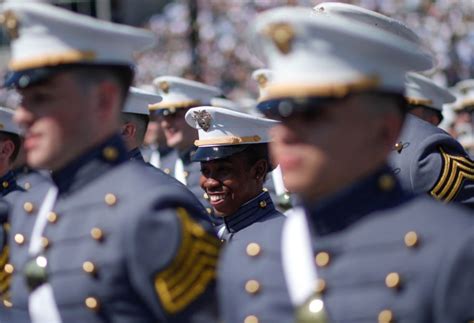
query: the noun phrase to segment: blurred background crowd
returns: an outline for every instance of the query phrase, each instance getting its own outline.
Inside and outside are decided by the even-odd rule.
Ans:
[[[162,75],[176,75],[198,80],[221,88],[229,98],[238,102],[244,107],[250,107],[257,96],[257,85],[251,78],[251,72],[257,68],[263,67],[264,63],[253,55],[246,42],[246,32],[250,22],[256,14],[267,9],[284,5],[299,5],[311,7],[325,1],[317,0],[178,0],[174,1],[161,1],[160,9],[155,13],[151,12],[139,23],[156,33],[157,44],[138,58],[136,85],[147,87],[155,77]],[[377,11],[405,22],[408,26],[414,29],[432,51],[437,61],[437,68],[426,73],[441,85],[451,87],[461,80],[474,78],[474,0],[353,0],[347,1],[340,1],[359,5]],[[448,130],[454,127],[456,115],[447,111],[443,127]],[[11,101],[4,91],[0,93],[0,102]],[[131,1],[138,6],[141,1]]]

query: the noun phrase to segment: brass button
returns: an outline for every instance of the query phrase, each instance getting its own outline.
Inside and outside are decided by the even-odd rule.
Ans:
[[[32,186],[31,183],[27,182],[25,182],[24,186],[25,190],[27,190],[31,189]]]
[[[114,147],[108,146],[103,149],[103,155],[106,160],[111,161],[115,161],[118,157],[118,150]]]
[[[12,274],[14,271],[14,266],[8,263],[6,264],[5,264],[4,268],[4,272],[8,274]]]
[[[23,206],[24,210],[28,213],[32,213],[34,209],[34,205],[30,202],[25,202]]]
[[[266,201],[263,200],[262,202],[261,200],[259,204],[260,208],[265,208],[267,205]]]
[[[258,281],[254,280],[250,280],[246,282],[245,286],[245,290],[250,294],[255,294],[259,292],[260,288],[260,284]]]
[[[100,306],[99,301],[94,297],[87,297],[85,300],[85,304],[87,308],[94,311],[98,311]]]
[[[44,249],[48,249],[50,246],[50,241],[45,237],[41,237],[41,244]]]
[[[104,199],[106,204],[109,206],[114,206],[117,202],[117,198],[114,194],[110,193],[106,194]]]
[[[259,323],[259,319],[254,315],[250,315],[248,316],[244,319],[244,323]]]
[[[316,293],[318,293],[323,294],[326,289],[326,283],[324,279],[321,279],[319,278],[316,283]]]
[[[209,208],[206,208],[207,213],[210,214],[212,213],[212,209],[208,207]]]
[[[395,144],[394,147],[396,151],[400,153],[401,152],[403,148],[403,143],[401,142],[399,142]]]
[[[104,237],[104,234],[102,230],[96,227],[92,229],[90,233],[91,233],[92,238],[97,241],[103,241]]]
[[[3,301],[3,305],[8,308],[10,308],[14,305],[8,300],[4,299]]]
[[[9,186],[9,185],[8,181],[3,181],[2,184],[3,188],[8,188]]]
[[[261,248],[259,244],[255,243],[249,243],[246,248],[246,252],[248,256],[254,257],[260,254],[261,250]]]
[[[19,234],[15,234],[14,239],[14,240],[18,245],[22,245],[25,241],[25,237],[21,234],[17,233]]]
[[[330,255],[326,252],[319,252],[316,256],[315,261],[318,267],[325,267],[329,264],[330,260]]]
[[[264,192],[268,192],[268,189],[264,187],[262,190]]]
[[[381,323],[388,323],[393,322],[393,316],[394,318],[392,311],[387,309],[382,311],[381,311],[378,316],[378,322]]]
[[[96,274],[96,267],[93,262],[87,261],[85,262],[84,262],[82,267],[84,271],[85,272],[92,275]]]
[[[165,168],[164,171],[166,174],[170,174],[170,172],[171,172],[169,168]]]
[[[185,171],[184,170],[183,174],[186,179],[189,175],[189,172]]]
[[[204,199],[209,200],[209,197],[207,193],[204,193],[203,196]]]
[[[58,219],[58,215],[54,212],[49,212],[48,217],[47,215],[48,222],[52,223],[56,223]]]
[[[379,179],[379,188],[383,191],[389,191],[393,189],[395,185],[395,180],[392,175],[384,174]]]
[[[418,245],[419,241],[419,239],[417,233],[413,231],[409,231],[411,232],[406,233],[404,239],[405,245],[410,248],[416,247]]]
[[[385,281],[386,286],[390,288],[399,288],[401,283],[401,279],[399,274],[395,272],[391,272],[393,273],[390,273],[386,276]]]

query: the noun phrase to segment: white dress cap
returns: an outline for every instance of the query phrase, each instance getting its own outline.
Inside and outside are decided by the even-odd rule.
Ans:
[[[212,147],[219,146],[257,144],[266,143],[271,141],[268,132],[270,128],[279,123],[277,121],[258,117],[243,113],[222,108],[207,106],[201,106],[199,107],[191,108],[186,114],[185,118],[188,125],[198,130],[199,140],[195,140],[195,145],[199,147]]]
[[[207,85],[203,83],[182,78],[173,76],[163,76],[155,79],[153,82],[156,88],[157,93],[162,97],[162,101],[149,107],[150,111],[164,109],[187,108],[202,105],[211,105],[211,99],[222,95],[221,90],[215,87]]]
[[[13,122],[13,119],[14,111],[11,109],[0,107],[0,132],[5,132],[20,135],[23,133],[16,123]]]
[[[128,95],[122,112],[127,113],[141,114],[145,115],[149,115],[149,108],[148,110],[149,105],[155,104],[161,101],[161,96],[154,93],[137,88],[133,87],[130,87]]]
[[[430,68],[432,64],[431,59],[419,45],[376,27],[346,18],[340,15],[314,14],[310,9],[294,7],[281,7],[264,12],[257,17],[252,33],[254,47],[264,54],[273,73],[273,82],[266,87],[266,100],[288,97],[323,96],[341,97],[351,92],[361,90],[383,90],[402,94],[404,90],[405,73],[414,70],[424,70]]]
[[[152,45],[154,41],[153,33],[137,28],[108,22],[72,12],[46,3],[19,1],[9,1],[0,6],[0,21],[5,27],[10,36],[12,53],[8,68],[12,71],[18,71],[43,67],[79,63],[132,65],[134,60],[133,53]]]
[[[455,85],[455,89],[459,94],[458,102],[457,103],[453,109],[453,110],[458,111],[468,108],[472,109],[474,106],[474,79],[468,79],[459,82]]]
[[[411,72],[406,75],[406,85],[405,96],[409,104],[416,105],[421,105],[432,108],[440,112],[443,110],[443,105],[455,102],[456,98],[449,90],[436,84],[428,78],[418,73]]]

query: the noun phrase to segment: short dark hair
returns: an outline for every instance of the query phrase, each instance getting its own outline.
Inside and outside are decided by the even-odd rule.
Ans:
[[[135,139],[141,143],[143,143],[144,138],[147,130],[148,124],[150,119],[148,115],[124,112],[123,111],[121,118],[123,123],[132,123],[135,125],[136,129],[136,134]]]
[[[12,163],[16,160],[16,159],[19,153],[19,152],[21,145],[21,140],[20,136],[12,133],[4,132],[0,132],[0,141],[4,141],[8,140],[12,141],[15,147],[13,152],[9,159],[11,164]]]
[[[436,109],[429,107],[430,106],[420,105],[408,104],[407,109],[409,111],[414,109],[421,108],[423,109],[423,112],[422,112],[424,116],[429,117],[436,116],[439,120],[439,122],[443,121],[443,116],[442,112]]]
[[[134,74],[132,68],[128,66],[114,65],[108,65],[78,64],[68,66],[67,70],[73,72],[79,82],[84,85],[95,84],[105,81],[109,81],[111,80],[117,83],[120,88],[121,99],[123,105],[128,94],[129,88],[132,84]]]

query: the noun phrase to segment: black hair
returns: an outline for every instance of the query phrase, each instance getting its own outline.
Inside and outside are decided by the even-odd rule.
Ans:
[[[9,140],[13,142],[14,146],[14,150],[12,154],[9,159],[12,164],[16,159],[19,153],[21,145],[21,140],[20,136],[12,133],[6,132],[0,132],[0,140],[2,141]]]

